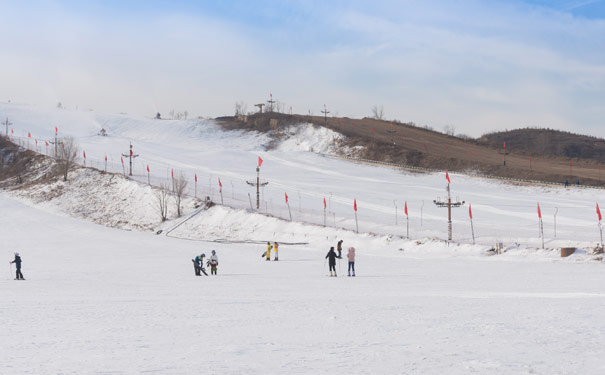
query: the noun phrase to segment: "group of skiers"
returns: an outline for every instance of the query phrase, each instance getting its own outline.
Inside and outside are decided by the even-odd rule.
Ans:
[[[336,259],[342,259],[342,246],[343,240],[339,240],[337,244],[337,248],[338,254],[334,251],[334,247],[330,247],[330,249],[325,258],[328,259],[329,268],[330,272],[330,276],[337,277],[336,270]],[[348,276],[352,276],[355,277],[355,247],[349,247],[347,255],[348,261]]]
[[[195,257],[195,259],[191,259],[194,265],[195,276],[201,276],[202,273],[207,276],[208,275],[205,269],[204,262],[204,258],[207,256],[203,253]],[[210,269],[212,275],[217,275],[218,257],[215,250],[212,250],[210,258],[207,260],[206,264]]]
[[[271,260],[271,251],[273,248],[274,252],[274,261],[278,261],[278,254],[279,244],[275,241],[273,246],[271,243],[267,241],[267,247],[266,251],[261,254],[261,257],[265,257],[267,262]]]

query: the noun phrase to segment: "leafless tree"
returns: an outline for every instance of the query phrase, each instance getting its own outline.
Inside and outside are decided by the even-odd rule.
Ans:
[[[154,191],[156,199],[156,207],[161,217],[162,222],[166,221],[168,212],[168,200],[170,195],[168,187],[163,183],[161,183],[158,189]]]
[[[371,110],[372,110],[372,117],[377,120],[384,120],[384,110],[382,105],[378,106],[379,105],[374,105]]]
[[[66,137],[58,141],[58,143],[56,159],[60,172],[63,176],[64,181],[67,181],[68,172],[72,168],[76,161],[79,149],[78,145],[74,138],[70,137]]]
[[[247,111],[247,105],[242,101],[237,101],[235,104],[235,116],[242,116],[246,115]]]
[[[455,136],[455,130],[456,130],[455,126],[451,125],[445,125],[443,128],[445,134],[451,136]]]
[[[182,172],[178,172],[180,173],[174,178],[174,196],[177,212],[177,217],[180,217],[182,213],[181,202],[182,198],[184,194],[188,183],[185,177]]]

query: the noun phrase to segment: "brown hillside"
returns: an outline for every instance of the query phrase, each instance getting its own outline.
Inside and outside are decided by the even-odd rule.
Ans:
[[[599,160],[605,160],[605,140],[599,138],[550,129],[523,128],[509,131],[489,133],[484,135],[477,140],[479,144],[494,147],[501,147],[504,141],[516,150],[522,150],[531,155],[532,154],[546,156],[558,156],[566,158],[579,158]]]
[[[571,171],[569,165],[570,159],[556,154],[538,150],[534,153],[529,152],[532,143],[517,143],[518,139],[508,140],[505,156],[501,140],[496,137],[492,140],[463,139],[407,124],[376,120],[367,118],[359,119],[341,118],[295,115],[290,115],[275,113],[264,113],[249,116],[245,118],[223,117],[217,119],[224,127],[262,131],[272,130],[271,119],[273,119],[273,128],[279,128],[304,122],[326,127],[347,136],[346,146],[365,146],[365,151],[360,157],[367,159],[406,164],[421,167],[467,172],[482,173],[497,176],[555,182],[568,181],[573,184],[578,180],[585,185],[602,185],[597,160],[589,158],[573,158]],[[519,148],[519,144],[526,144],[525,148]],[[548,139],[541,141],[546,145]]]

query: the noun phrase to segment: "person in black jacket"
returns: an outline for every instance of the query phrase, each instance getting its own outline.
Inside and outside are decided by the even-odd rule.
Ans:
[[[13,255],[15,255],[15,259],[11,262],[10,261],[11,265],[13,262],[16,266],[16,280],[24,280],[24,277],[22,273],[21,272],[21,267],[22,261],[20,257],[18,252],[17,252]]]
[[[331,247],[325,258],[330,260],[329,262],[330,276],[337,277],[335,268],[337,255],[334,250],[334,247]]]

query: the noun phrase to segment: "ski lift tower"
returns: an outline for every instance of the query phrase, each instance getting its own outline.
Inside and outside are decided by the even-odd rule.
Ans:
[[[132,176],[132,163],[133,159],[139,156],[138,154],[134,154],[133,151],[133,147],[132,143],[130,143],[129,150],[129,154],[122,154],[123,157],[128,157],[129,159],[129,167],[130,167],[129,171],[129,175]]]
[[[460,207],[464,205],[465,201],[459,201],[458,197],[454,203],[451,199],[450,189],[450,185],[449,182],[446,188],[448,196],[447,197],[447,201],[442,201],[438,199],[437,200],[433,200],[434,204],[438,207],[448,207],[448,241],[452,241],[452,226],[451,211],[452,207],[456,208]]]
[[[9,125],[12,125],[11,121],[10,123],[7,116],[5,123],[6,128],[5,133],[5,134],[8,139],[8,129]]]
[[[258,211],[260,208],[260,187],[268,185],[269,182],[260,180],[260,166],[256,167],[257,176],[256,181],[246,181],[248,185],[255,186],[256,186],[256,207]]]

